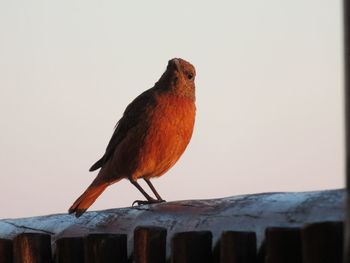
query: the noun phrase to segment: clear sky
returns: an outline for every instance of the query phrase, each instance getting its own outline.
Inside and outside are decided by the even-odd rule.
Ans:
[[[191,62],[197,68],[197,115],[195,131],[188,149],[174,168],[153,183],[165,200],[216,198],[242,194],[276,191],[302,191],[337,188],[344,186],[344,165],[342,37],[341,1],[320,0],[184,1],[37,1],[0,1],[0,195],[0,218],[31,216],[65,212],[96,176],[87,169],[103,154],[114,127],[128,104],[140,93],[153,86],[165,69],[168,59],[180,57]],[[142,195],[130,183],[125,180],[110,187],[91,208],[92,210],[128,206]]]

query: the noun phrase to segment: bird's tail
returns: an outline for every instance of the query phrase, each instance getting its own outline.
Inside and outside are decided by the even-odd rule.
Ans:
[[[80,217],[95,201],[99,195],[101,195],[104,190],[106,189],[109,184],[107,183],[103,183],[97,185],[91,184],[85,191],[74,203],[69,209],[69,214],[75,213],[75,217]]]

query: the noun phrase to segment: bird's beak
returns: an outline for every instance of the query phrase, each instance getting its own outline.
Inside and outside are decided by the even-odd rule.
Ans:
[[[181,69],[179,60],[176,58],[173,60],[175,64],[177,70],[180,71],[180,69]]]

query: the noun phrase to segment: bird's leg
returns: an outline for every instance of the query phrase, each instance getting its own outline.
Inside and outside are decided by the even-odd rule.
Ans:
[[[135,204],[140,205],[156,203],[159,203],[159,200],[157,200],[148,195],[144,189],[135,181],[134,180],[130,180],[131,183],[144,195],[147,200],[148,201],[136,200],[134,201],[132,205],[133,206]]]
[[[151,196],[150,197],[147,193],[137,182],[138,181],[130,180],[131,183],[143,194],[148,201],[152,202],[154,200]]]
[[[164,202],[166,201],[163,199],[162,198],[158,193],[153,185],[149,179],[145,178],[143,178],[146,182],[159,201]]]

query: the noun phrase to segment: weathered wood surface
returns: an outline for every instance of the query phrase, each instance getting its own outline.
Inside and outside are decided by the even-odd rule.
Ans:
[[[52,236],[53,245],[55,249],[55,241],[63,237],[79,237],[95,233],[127,234],[129,254],[133,248],[133,237],[135,228],[139,226],[155,226],[167,229],[167,251],[169,255],[169,245],[174,234],[179,232],[194,231],[211,231],[213,238],[213,246],[220,239],[221,233],[225,231],[252,231],[256,233],[259,247],[265,236],[265,230],[269,227],[301,227],[309,223],[331,221],[344,221],[344,212],[345,190],[328,190],[324,191],[291,193],[269,193],[237,196],[219,199],[179,201],[134,207],[88,212],[78,219],[71,215],[63,214],[17,219],[0,219],[0,238],[7,239],[12,239],[20,233],[31,232],[46,233]]]

